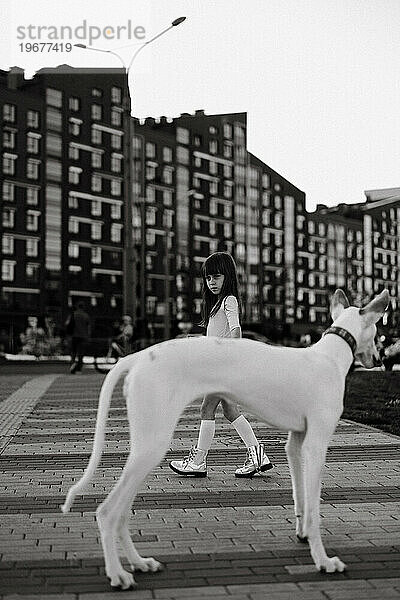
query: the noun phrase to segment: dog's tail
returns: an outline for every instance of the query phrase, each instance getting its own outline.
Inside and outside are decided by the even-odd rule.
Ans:
[[[113,390],[121,375],[123,373],[129,370],[137,359],[137,354],[127,356],[118,361],[116,365],[108,373],[103,383],[99,397],[99,404],[92,453],[90,457],[89,462],[80,480],[73,485],[69,490],[64,504],[60,507],[63,513],[68,513],[72,505],[77,494],[80,494],[92,478],[100,462],[104,444],[106,423],[111,401]]]

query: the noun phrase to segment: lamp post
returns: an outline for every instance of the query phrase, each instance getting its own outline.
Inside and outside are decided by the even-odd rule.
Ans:
[[[111,54],[119,59],[122,65],[126,79],[126,85],[124,88],[123,107],[124,125],[124,153],[125,157],[124,174],[124,257],[123,273],[124,275],[123,290],[123,313],[131,316],[135,325],[136,321],[136,270],[137,258],[132,233],[132,224],[133,208],[135,197],[135,191],[133,187],[132,167],[132,139],[133,131],[131,113],[131,99],[129,78],[132,66],[135,59],[142,50],[151,43],[184,21],[187,17],[180,17],[171,22],[170,26],[160,32],[137,48],[133,54],[127,67],[122,56],[113,50],[109,50],[82,44],[74,44],[74,46],[82,49]],[[141,244],[146,243],[142,237]]]

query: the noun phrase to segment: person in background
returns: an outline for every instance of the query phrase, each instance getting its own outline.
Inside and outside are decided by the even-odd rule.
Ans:
[[[71,336],[71,365],[70,370],[71,374],[82,371],[84,353],[87,342],[91,334],[91,329],[90,318],[86,311],[84,310],[85,306],[83,302],[79,301],[76,308],[70,317],[70,321],[65,325],[69,328]]]

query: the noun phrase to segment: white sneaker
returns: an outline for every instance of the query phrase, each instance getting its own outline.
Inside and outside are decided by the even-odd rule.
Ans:
[[[260,444],[257,446],[253,446],[248,449],[246,459],[243,466],[238,468],[235,472],[235,477],[250,478],[257,472],[264,472],[273,468],[273,464],[272,464],[264,450],[264,444]]]
[[[180,475],[184,475],[198,477],[207,477],[207,464],[206,462],[207,452],[199,449],[196,447],[192,447],[188,455],[189,456],[182,460],[172,461],[168,464],[172,470]]]

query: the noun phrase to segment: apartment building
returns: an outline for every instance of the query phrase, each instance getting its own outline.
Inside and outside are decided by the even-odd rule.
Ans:
[[[42,69],[30,80],[25,80],[23,70],[15,68],[8,72],[0,71],[0,89],[3,151],[1,179],[2,199],[2,278],[0,284],[0,303],[5,327],[12,320],[14,329],[21,331],[25,327],[27,314],[50,316],[60,326],[77,300],[84,300],[93,317],[94,325],[101,333],[122,311],[123,235],[123,138],[124,134],[122,101],[126,82],[122,69],[76,69],[63,65],[53,69]]]

